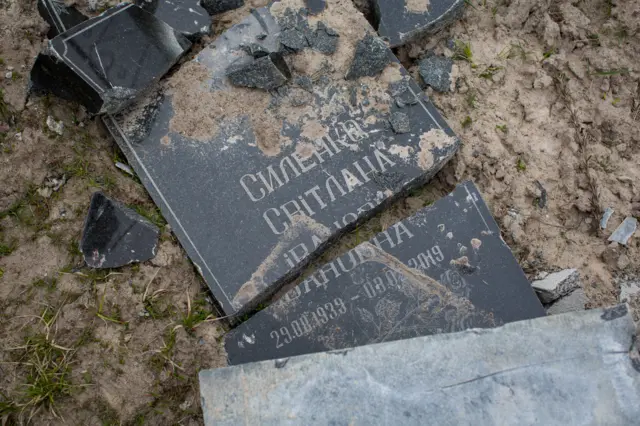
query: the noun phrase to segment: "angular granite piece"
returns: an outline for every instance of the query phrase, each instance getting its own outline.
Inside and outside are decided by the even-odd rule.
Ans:
[[[123,4],[109,10],[103,14],[78,25],[50,40],[44,52],[39,55],[31,72],[33,90],[49,92],[66,99],[74,100],[84,105],[90,113],[114,113],[133,101],[138,94],[162,77],[191,46],[188,39],[160,20],[132,4]]]
[[[85,223],[80,247],[87,265],[93,268],[114,268],[137,262],[145,261],[154,257],[156,252],[159,233],[159,229],[134,211],[107,197],[102,192],[95,192],[92,197],[88,214]]]
[[[147,12],[152,14],[169,25],[177,31],[189,38],[194,40],[204,35],[209,34],[211,27],[211,18],[205,9],[200,4],[200,0],[135,0],[134,3]]]
[[[499,229],[475,186],[470,182],[464,182],[452,193],[407,219],[391,226],[385,231],[320,268],[279,300],[227,334],[224,340],[229,362],[235,364],[345,348],[424,335],[496,326],[501,324],[545,315],[544,310],[508,247],[501,238]]]
[[[63,0],[38,0],[37,5],[38,11],[44,20],[49,24],[50,28],[47,34],[47,38],[51,39],[71,28],[89,19],[81,13],[73,6],[66,6]]]
[[[379,34],[388,40],[391,47],[397,47],[422,36],[433,34],[461,18],[464,10],[465,0],[372,0],[374,12]]]
[[[199,372],[204,423],[208,426],[247,424],[274,425],[499,425],[636,425],[640,416],[640,355],[634,340],[635,328],[631,313],[625,304],[615,307],[526,320],[487,330],[475,330],[389,342],[346,350],[313,354]]]
[[[378,76],[345,81],[358,41],[373,30],[349,0],[330,0],[323,12],[309,17],[287,7],[301,2],[291,0],[253,11],[244,21],[228,30],[161,84],[157,92],[116,117],[107,117],[105,122],[143,183],[151,194],[226,314],[234,315],[254,308],[291,280],[333,241],[398,197],[429,180],[455,153],[460,142],[389,50],[390,62]],[[314,29],[330,29],[337,42],[335,53],[322,53],[310,44],[284,56],[292,75],[288,83],[271,91],[233,86],[226,75],[230,67],[255,60],[251,52],[282,52],[279,21],[287,28],[303,29],[311,38]],[[412,130],[398,135],[390,128],[389,117],[396,110],[406,113]],[[396,106],[396,97],[410,95],[415,101],[412,105]],[[253,43],[263,47],[246,49]]]

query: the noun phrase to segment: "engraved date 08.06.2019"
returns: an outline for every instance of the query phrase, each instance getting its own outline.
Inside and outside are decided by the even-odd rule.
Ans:
[[[309,333],[316,328],[324,325],[330,320],[336,319],[341,315],[347,312],[347,308],[344,302],[341,298],[335,298],[332,302],[328,302],[321,306],[318,306],[315,310],[304,312],[297,320],[293,320],[288,326],[284,326],[277,330],[272,330],[270,334],[271,338],[275,339],[276,348],[280,348],[289,343],[296,337],[301,337]]]

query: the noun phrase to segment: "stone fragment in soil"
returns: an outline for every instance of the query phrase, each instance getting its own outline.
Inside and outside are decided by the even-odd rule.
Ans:
[[[637,219],[633,217],[626,217],[622,223],[620,224],[609,238],[608,241],[616,242],[620,244],[627,245],[628,241],[635,232],[637,228]]]
[[[442,56],[434,56],[436,55],[425,58],[419,62],[419,73],[424,83],[438,92],[450,92],[452,87],[452,75],[453,59]]]
[[[46,120],[46,124],[50,131],[51,131],[59,135],[63,135],[64,129],[64,122],[55,120],[52,116],[48,116]]]
[[[582,288],[578,288],[569,294],[561,298],[546,309],[548,315],[552,315],[563,314],[576,311],[581,311],[585,309],[585,305],[587,301],[586,295]]]
[[[350,67],[345,77],[348,80],[352,80],[367,76],[371,77],[379,75],[386,67],[392,59],[392,54],[380,38],[369,33],[367,33],[363,39],[358,42]]]
[[[50,28],[47,34],[47,38],[52,39],[69,29],[89,19],[73,6],[66,6],[62,0],[38,0],[37,5],[38,11],[41,17],[49,24]]]
[[[399,134],[403,133],[407,133],[411,131],[411,126],[408,115],[402,112],[393,112],[389,120],[391,125],[394,132]]]
[[[244,4],[244,0],[201,0],[200,4],[210,15],[214,15],[219,14],[224,12],[242,7]]]
[[[153,15],[164,22],[183,35],[194,41],[201,37],[210,33],[211,27],[211,19],[208,13],[200,4],[200,0],[134,0],[135,4],[147,12]]]
[[[632,313],[624,304],[615,307],[517,321],[492,330],[473,330],[434,336],[424,336],[372,345],[203,371],[199,371],[199,386],[205,426],[240,425],[247,419],[260,418],[269,426],[287,424],[314,425],[331,423],[371,425],[385,424],[409,426],[434,425],[495,425],[508,416],[511,424],[561,425],[566,424],[593,424],[595,417],[607,419],[606,424],[635,425],[640,414],[640,359]]]
[[[531,285],[536,292],[540,300],[546,304],[550,303],[566,295],[581,286],[579,272],[575,269],[567,269],[549,274],[545,278],[531,282]]]
[[[255,41],[271,53],[280,51],[280,22],[304,28],[296,14],[282,14],[282,2],[254,10],[245,20],[231,28],[160,84],[158,90],[118,115],[104,117],[105,123],[162,212],[227,315],[240,315],[253,309],[293,279],[334,240],[412,189],[428,182],[455,153],[461,143],[404,68],[395,59],[375,78],[363,77],[356,82],[345,82],[344,75],[359,40],[371,27],[350,2],[332,0],[322,14],[314,17],[340,33],[337,52],[330,57],[309,47],[285,57],[293,76],[289,82],[275,90],[269,91],[234,86],[226,75],[230,65],[255,60],[242,46]],[[413,127],[409,133],[395,134],[389,126],[389,116],[398,110],[390,86],[406,80],[405,91],[413,94],[416,103],[402,108]]]
[[[287,64],[281,54],[277,53],[272,53],[250,61],[241,61],[241,64],[232,64],[227,70],[227,76],[232,85],[267,90],[273,90],[285,84],[291,77],[291,73]]]
[[[620,288],[619,301],[622,303],[629,303],[633,297],[640,297],[640,276],[636,276],[634,277],[623,277],[622,279],[616,280]]]
[[[338,258],[320,267],[300,284],[286,293],[276,302],[237,327],[224,337],[229,364],[236,364],[294,356],[306,353],[340,349],[431,334],[461,331],[468,328],[485,328],[544,315],[544,310],[507,245],[501,239],[499,229],[474,184],[467,181],[456,188],[454,192],[360,245]]]
[[[85,223],[80,247],[87,265],[93,268],[115,268],[129,264],[148,260],[154,257],[156,253],[159,234],[158,228],[134,211],[107,197],[102,192],[96,192],[92,196],[88,214]]]
[[[608,222],[611,216],[613,215],[614,211],[611,207],[607,207],[604,212],[602,217],[600,221],[600,229],[604,230],[605,229],[607,228]]]
[[[191,46],[188,39],[154,16],[131,4],[123,4],[108,10],[103,14],[77,25],[49,41],[44,51],[39,54],[31,71],[31,89],[37,92],[48,92],[65,99],[76,101],[85,106],[92,114],[115,113],[129,104],[142,92],[161,78]]]
[[[383,37],[388,40],[390,47],[397,47],[421,37],[434,34],[462,17],[464,9],[465,0],[372,0],[374,4],[373,8],[378,32]]]

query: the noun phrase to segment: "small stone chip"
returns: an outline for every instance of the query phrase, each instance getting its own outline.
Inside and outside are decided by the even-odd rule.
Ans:
[[[452,59],[442,56],[432,56],[424,59],[419,63],[419,72],[424,82],[438,92],[447,92],[451,91],[451,74],[453,63]]]
[[[390,56],[386,45],[381,39],[368,33],[363,39],[359,41],[356,47],[354,58],[348,71],[345,77],[348,80],[357,79],[364,76],[368,76],[372,77],[381,73],[390,61]]]
[[[337,32],[331,28],[326,26],[321,20],[317,25],[317,28],[314,34],[314,36],[310,42],[312,48],[325,54],[334,54],[337,48],[338,40],[339,36]]]
[[[411,132],[411,127],[408,115],[402,112],[393,112],[389,120],[394,132],[399,134]]]
[[[237,65],[231,65],[227,71],[227,76],[234,85],[239,86],[263,89],[264,90],[273,90],[283,85],[292,77],[288,66],[281,54],[277,53],[271,53],[271,54],[261,57],[250,62]]]

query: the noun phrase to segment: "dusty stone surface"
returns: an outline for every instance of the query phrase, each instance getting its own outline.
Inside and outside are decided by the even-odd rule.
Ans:
[[[584,310],[587,299],[584,290],[579,288],[569,294],[563,297],[557,301],[547,308],[547,315],[555,315]]]

